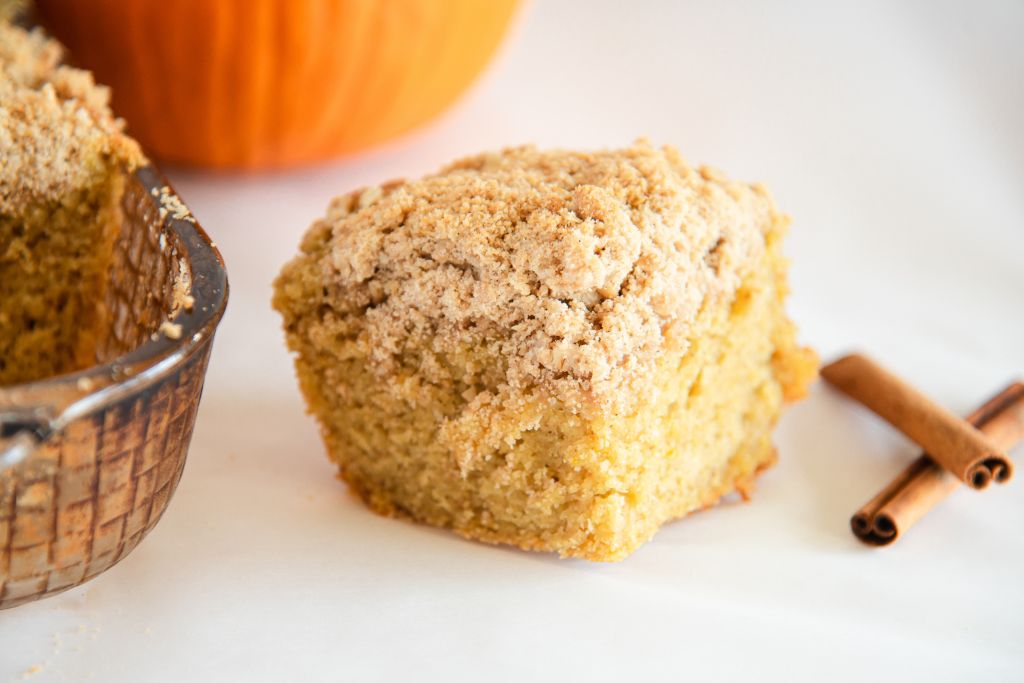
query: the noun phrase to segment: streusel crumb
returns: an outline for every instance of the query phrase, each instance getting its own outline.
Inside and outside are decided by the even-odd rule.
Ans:
[[[63,48],[39,30],[27,31],[0,21],[0,148],[3,152],[3,162],[0,166],[0,213],[12,213],[23,210],[29,203],[58,199],[74,189],[94,181],[97,170],[93,158],[97,155],[122,158],[129,164],[139,164],[142,156],[137,144],[122,134],[123,122],[113,116],[109,108],[109,89],[95,84],[91,73],[61,64]]]
[[[684,344],[703,304],[720,299],[738,286],[740,265],[757,258],[764,247],[761,233],[748,228],[784,223],[762,187],[728,182],[705,170],[690,170],[671,147],[660,151],[643,142],[623,152],[542,152],[529,146],[466,159],[416,183],[396,183],[336,198],[313,232],[331,231],[329,251],[319,263],[332,313],[343,316],[366,310],[365,341],[369,361],[382,377],[394,372],[395,354],[410,338],[429,334],[434,352],[449,353],[467,346],[483,346],[509,362],[503,379],[487,390],[512,401],[521,391],[541,388],[576,409],[613,404],[624,411],[635,395],[628,387],[649,380],[657,353],[672,339]]]

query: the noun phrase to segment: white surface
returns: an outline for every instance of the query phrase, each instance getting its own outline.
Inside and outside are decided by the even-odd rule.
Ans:
[[[848,516],[917,453],[914,448],[875,419],[820,387],[785,416],[777,436],[782,461],[762,478],[752,504],[729,504],[670,526],[620,565],[596,565],[474,544],[440,531],[373,516],[336,482],[297,394],[276,316],[269,308],[271,278],[331,196],[362,184],[425,172],[458,155],[522,141],[565,146],[621,145],[642,133],[740,177],[766,181],[795,221],[787,249],[793,259],[791,312],[825,358],[851,346],[865,349],[956,410],[967,410],[1024,370],[1024,147],[1019,118],[1024,110],[1024,4],[1016,2],[788,3],[548,1],[534,5],[488,76],[458,108],[430,128],[389,148],[343,163],[260,178],[171,173],[177,188],[224,251],[232,278],[231,303],[217,343],[189,462],[176,497],[161,524],[127,560],[92,582],[62,596],[0,613],[0,681],[41,665],[30,680],[499,680],[710,680],[1024,680],[1024,475],[998,491],[956,493],[892,548],[872,551],[858,544],[848,532]]]

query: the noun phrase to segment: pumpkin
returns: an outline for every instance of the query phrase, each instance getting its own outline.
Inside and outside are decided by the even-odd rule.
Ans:
[[[384,142],[430,120],[451,104],[477,76],[494,53],[512,17],[517,0],[70,0],[36,0],[37,13],[46,27],[67,46],[74,62],[94,71],[98,81],[112,86],[113,108],[151,155],[166,161],[204,166],[262,168],[289,166],[346,154]]]

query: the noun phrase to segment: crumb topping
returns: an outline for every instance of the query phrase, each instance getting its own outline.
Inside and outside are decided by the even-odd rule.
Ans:
[[[17,213],[29,203],[57,199],[72,188],[79,187],[103,170],[95,160],[119,160],[131,167],[140,163],[142,156],[137,144],[122,133],[123,122],[113,116],[109,108],[109,90],[94,83],[91,73],[60,64],[62,47],[37,29],[30,32],[0,21],[0,212]]]
[[[280,298],[308,299],[302,312],[317,319],[307,331],[312,338],[353,329],[381,381],[393,381],[406,349],[429,348],[433,356],[418,359],[425,381],[443,382],[452,372],[450,361],[472,348],[504,361],[503,375],[494,386],[477,385],[466,392],[467,408],[519,403],[538,394],[564,403],[574,411],[597,407],[628,410],[630,397],[643,389],[664,351],[686,348],[703,305],[734,294],[744,274],[763,253],[765,232],[785,221],[762,186],[730,182],[712,169],[688,167],[673,147],[657,149],[642,140],[627,149],[588,153],[523,147],[467,158],[417,182],[397,182],[338,197],[331,202],[326,218],[315,223],[303,241],[303,255],[286,268],[278,284]],[[309,268],[312,260],[317,273],[316,289],[288,275]],[[299,312],[285,312],[287,326],[300,318]]]

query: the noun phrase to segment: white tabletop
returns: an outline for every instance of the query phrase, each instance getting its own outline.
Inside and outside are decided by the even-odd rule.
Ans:
[[[579,147],[622,145],[641,135],[678,145],[689,160],[711,163],[740,178],[765,181],[795,220],[786,250],[793,259],[791,314],[826,359],[847,348],[862,348],[956,411],[966,411],[1024,371],[1024,2],[972,2],[748,3],[548,1],[531,6],[488,74],[456,108],[430,127],[378,151],[330,165],[265,176],[219,176],[171,170],[177,189],[221,247],[229,266],[232,299],[217,341],[188,465],[174,500],[160,525],[124,562],[86,585],[54,598],[0,613],[0,680],[67,681],[298,680],[711,680],[1024,680],[1024,477],[982,493],[958,491],[890,549],[862,547],[848,531],[848,516],[917,454],[914,447],[874,417],[820,386],[785,415],[777,434],[781,462],[762,477],[752,503],[726,505],[670,525],[622,564],[601,565],[491,547],[368,512],[336,479],[299,398],[277,318],[269,306],[271,279],[331,196],[361,185],[426,172],[459,155],[522,142]]]

